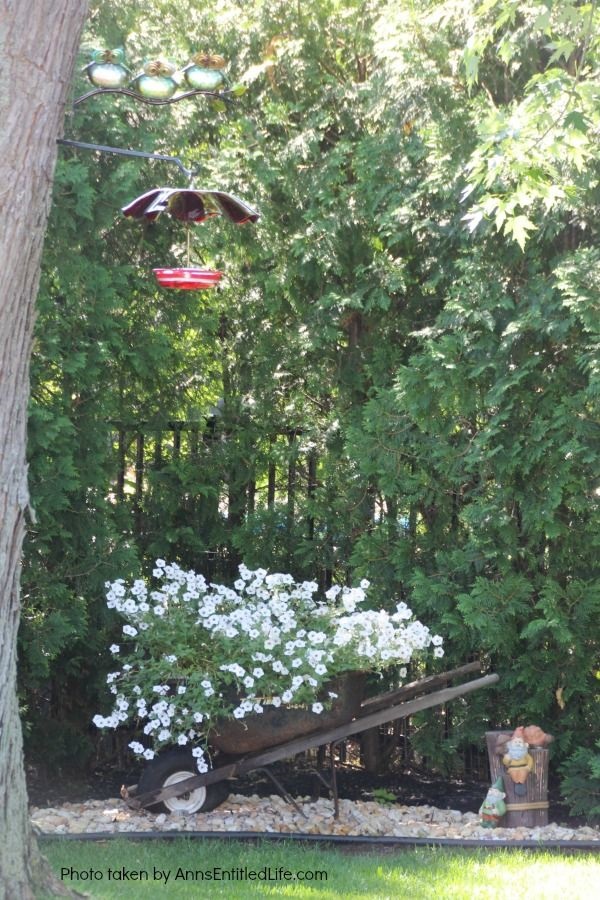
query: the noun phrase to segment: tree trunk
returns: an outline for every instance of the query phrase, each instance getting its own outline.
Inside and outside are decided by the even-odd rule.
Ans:
[[[16,645],[20,606],[19,568],[28,498],[26,452],[27,407],[29,392],[29,366],[43,237],[49,208],[58,137],[87,5],[86,0],[0,0],[2,89],[0,98],[0,382],[0,899],[33,897],[35,891],[60,892],[61,884],[51,885],[52,879],[39,854],[29,824],[16,687]]]

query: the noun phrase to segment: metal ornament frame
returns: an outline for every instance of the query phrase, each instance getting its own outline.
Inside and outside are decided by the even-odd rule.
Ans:
[[[149,105],[160,106],[173,104],[185,99],[197,96],[205,96],[215,101],[222,101],[227,104],[232,104],[234,96],[237,96],[235,90],[218,91],[209,91],[197,89],[190,90],[176,96],[167,99],[147,98],[128,88],[95,88],[74,99],[72,104],[73,108],[95,96],[110,94],[119,94],[131,97],[137,101]]]

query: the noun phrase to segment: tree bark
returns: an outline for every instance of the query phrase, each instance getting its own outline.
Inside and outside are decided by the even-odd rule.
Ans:
[[[68,893],[51,876],[40,855],[29,823],[16,685],[16,644],[20,610],[19,575],[24,522],[29,500],[27,482],[26,447],[27,408],[29,393],[29,361],[32,348],[35,302],[38,287],[43,238],[51,196],[52,180],[56,157],[56,141],[62,127],[64,111],[88,0],[0,0],[0,58],[2,91],[0,95],[0,321],[0,900],[33,898],[38,891]]]

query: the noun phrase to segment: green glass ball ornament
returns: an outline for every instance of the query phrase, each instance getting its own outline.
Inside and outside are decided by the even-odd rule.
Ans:
[[[227,62],[221,55],[198,53],[193,56],[191,62],[182,70],[186,84],[190,88],[195,90],[214,91],[218,90],[227,82],[224,70]]]
[[[112,50],[106,49],[100,49],[92,51],[92,59],[83,69],[92,84],[97,88],[110,89],[122,88],[130,78],[131,72],[124,63],[125,55],[123,48],[117,48]]]
[[[178,86],[177,82],[173,77],[177,67],[169,62],[158,59],[145,62],[143,69],[131,82],[131,87],[142,96],[150,99],[167,100],[173,96]]]

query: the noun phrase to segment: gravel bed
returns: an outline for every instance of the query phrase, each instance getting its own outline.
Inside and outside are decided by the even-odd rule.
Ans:
[[[358,836],[470,840],[535,841],[587,842],[597,841],[600,850],[600,828],[588,826],[571,828],[556,824],[532,828],[482,828],[476,813],[427,806],[383,805],[374,801],[339,800],[340,814],[337,820],[333,818],[333,802],[327,798],[314,801],[307,797],[296,798],[304,815],[277,795],[262,797],[233,794],[213,812],[190,815],[174,814],[154,814],[143,811],[133,811],[120,799],[98,800],[65,803],[61,806],[45,808],[31,807],[31,819],[35,830],[44,834],[68,834],[148,832],[259,832],[300,833],[322,835]]]

